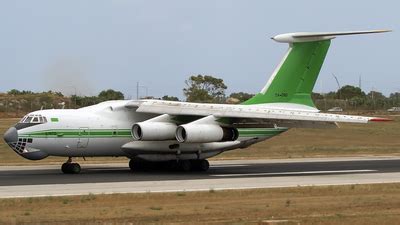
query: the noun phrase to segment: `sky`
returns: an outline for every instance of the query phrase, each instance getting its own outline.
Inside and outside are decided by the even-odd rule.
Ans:
[[[337,77],[341,86],[348,84],[358,86],[360,77],[362,89],[367,92],[373,90],[382,92],[386,95],[393,92],[400,92],[400,75],[398,71],[400,46],[400,1],[324,1],[316,0],[294,1],[275,1],[253,0],[249,1],[207,0],[198,1],[180,0],[159,1],[149,0],[58,0],[13,1],[0,0],[0,93],[13,89],[39,91],[60,91],[65,94],[96,95],[102,90],[111,88],[123,92],[127,98],[136,98],[136,84],[140,81],[139,96],[149,95],[157,97],[167,95],[183,97],[184,81],[192,75],[203,74],[222,78],[228,87],[227,94],[238,91],[256,93],[260,91],[288,48],[287,44],[274,42],[270,37],[283,33],[303,31],[338,31],[380,29],[393,29],[391,33],[342,37],[334,38],[314,90],[318,92],[326,92],[338,89],[332,74]]]

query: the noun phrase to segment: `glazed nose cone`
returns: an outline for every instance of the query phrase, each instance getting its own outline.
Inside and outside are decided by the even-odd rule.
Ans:
[[[11,127],[4,133],[3,137],[6,143],[8,143],[17,142],[18,140],[18,133],[16,128],[15,127]]]

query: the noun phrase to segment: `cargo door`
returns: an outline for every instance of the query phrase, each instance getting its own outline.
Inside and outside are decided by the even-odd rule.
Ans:
[[[89,138],[89,128],[79,128],[78,136],[78,140],[77,147],[80,148],[86,148],[88,146]]]

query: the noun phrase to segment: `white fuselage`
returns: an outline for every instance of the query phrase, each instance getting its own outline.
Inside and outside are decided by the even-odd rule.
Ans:
[[[121,100],[119,101],[110,101],[79,109],[63,109],[43,110],[32,112],[26,116],[40,116],[46,118],[46,122],[42,123],[34,124],[27,127],[18,129],[18,142],[13,146],[10,145],[17,153],[26,158],[31,159],[41,159],[50,155],[55,156],[78,157],[113,156],[140,157],[147,160],[158,161],[180,159],[207,158],[218,154],[224,151],[247,146],[266,139],[273,135],[243,135],[234,141],[203,143],[180,143],[176,140],[158,141],[134,141],[131,134],[131,129],[134,124],[158,116],[157,114],[139,113],[132,109],[124,107],[128,101]],[[277,134],[284,131],[277,131]],[[17,123],[16,127],[21,126]]]

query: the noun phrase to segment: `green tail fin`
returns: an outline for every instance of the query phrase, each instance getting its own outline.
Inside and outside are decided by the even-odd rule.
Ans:
[[[330,45],[330,40],[320,40],[318,41],[290,43],[290,47],[286,55],[278,67],[275,71],[266,85],[261,92],[242,104],[282,103],[295,103],[315,107],[315,106],[311,98],[311,94],[319,74],[321,68]]]
[[[379,33],[390,32],[390,30],[369,30],[365,31],[330,32],[304,32],[281,34],[271,38],[278,42],[285,43],[289,43],[290,47],[286,55],[271,77],[267,84],[260,93],[242,104],[282,103],[294,103],[314,107],[315,106],[311,98],[311,94],[328,50],[329,48],[331,39],[340,36]]]

